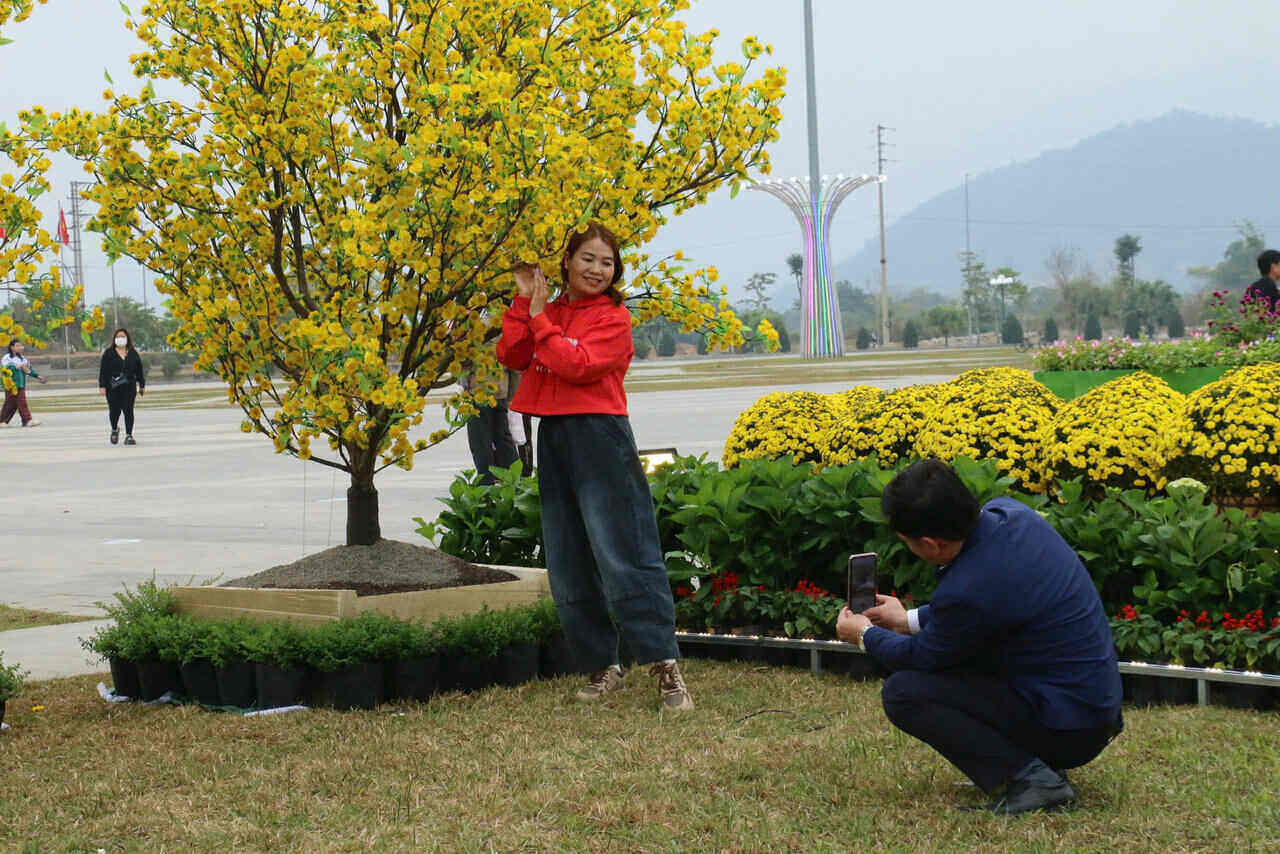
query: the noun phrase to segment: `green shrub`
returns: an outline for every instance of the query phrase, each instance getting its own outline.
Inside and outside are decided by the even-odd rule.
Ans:
[[[23,689],[28,672],[21,670],[17,664],[5,665],[3,658],[3,652],[0,650],[0,704],[18,695]]]
[[[283,670],[299,669],[305,666],[311,649],[307,643],[306,635],[309,630],[288,622],[279,621],[255,624],[253,630],[245,639],[247,659],[251,661],[275,666]]]
[[[537,478],[523,477],[522,463],[517,461],[508,469],[494,466],[490,470],[497,482],[491,486],[485,485],[474,471],[451,483],[448,497],[440,499],[446,507],[433,522],[427,522],[421,517],[413,518],[418,524],[417,532],[442,551],[472,562],[513,566],[542,566],[541,511]]]
[[[903,331],[903,347],[907,349],[913,349],[918,347],[919,343],[919,330],[917,325],[914,320],[908,320],[904,326]]]
[[[1171,339],[1178,339],[1183,338],[1186,334],[1185,324],[1182,316],[1180,312],[1172,309],[1166,321],[1168,336]]]
[[[1060,334],[1056,321],[1053,317],[1047,317],[1045,321],[1042,337],[1043,343],[1049,344],[1059,340]]]
[[[1101,324],[1098,317],[1095,313],[1091,313],[1087,316],[1084,331],[1084,339],[1090,341],[1101,340],[1102,336]]]
[[[1002,343],[1009,345],[1015,345],[1024,343],[1024,336],[1023,329],[1019,320],[1013,313],[1006,316],[1002,326],[1001,331]]]
[[[169,352],[164,354],[161,360],[161,367],[163,375],[168,379],[173,379],[179,372],[181,364],[178,354],[175,352]]]
[[[871,332],[865,327],[859,327],[856,334],[855,345],[858,350],[865,350],[870,348],[871,344]]]
[[[657,354],[661,357],[670,357],[675,355],[677,342],[674,333],[668,329],[664,329],[659,338],[657,346]]]
[[[1124,316],[1123,333],[1124,337],[1135,340],[1141,338],[1141,319],[1137,314],[1131,313]]]

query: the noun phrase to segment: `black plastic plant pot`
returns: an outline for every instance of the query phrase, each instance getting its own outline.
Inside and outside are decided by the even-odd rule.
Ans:
[[[1159,678],[1157,686],[1157,695],[1160,703],[1168,705],[1193,705],[1197,703],[1197,683],[1193,680],[1177,678]]]
[[[809,650],[778,647],[765,647],[765,660],[768,664],[776,666],[809,667]]]
[[[282,669],[274,665],[258,662],[255,665],[255,680],[257,692],[257,706],[262,709],[273,708],[302,704],[307,695],[308,672],[304,669]]]
[[[381,702],[384,677],[384,664],[380,661],[358,664],[342,670],[316,673],[312,692],[316,705],[341,710],[374,709]]]
[[[255,667],[252,661],[239,660],[214,669],[221,704],[238,708],[251,708],[257,699],[255,684]]]
[[[539,674],[539,646],[533,643],[511,644],[500,652],[497,664],[498,678],[501,685],[514,686],[536,679]]]
[[[182,691],[182,683],[178,663],[151,658],[139,660],[136,664],[140,688],[138,696],[142,700],[147,702],[156,700],[170,692],[178,693]]]
[[[573,675],[582,672],[578,664],[576,655],[567,638],[563,632],[558,632],[542,644],[539,668],[540,675],[545,678],[554,678],[567,675]]]
[[[113,684],[113,690],[116,695],[133,699],[139,699],[141,692],[136,662],[126,659],[112,657],[109,661]]]
[[[821,664],[823,671],[848,677],[857,681],[864,681],[880,679],[885,675],[884,670],[872,656],[866,654],[848,653],[831,653],[823,652],[821,656]]]
[[[1134,706],[1143,707],[1157,704],[1160,698],[1159,677],[1133,674],[1122,674],[1122,680],[1123,696]]]
[[[216,670],[210,661],[192,661],[181,664],[179,669],[185,693],[189,698],[202,705],[211,706],[221,705]]]
[[[494,683],[497,677],[496,669],[497,659],[476,654],[464,654],[458,656],[454,663],[454,689],[466,692],[478,691]]]
[[[1211,701],[1216,705],[1221,705],[1231,708],[1251,710],[1265,710],[1271,707],[1273,700],[1272,691],[1267,686],[1230,683],[1211,683],[1209,693]]]
[[[387,664],[387,670],[389,687],[388,698],[423,701],[427,700],[437,691],[441,668],[439,655],[432,655],[394,661]]]

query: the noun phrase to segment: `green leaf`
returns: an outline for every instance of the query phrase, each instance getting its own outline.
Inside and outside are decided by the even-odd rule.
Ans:
[[[104,77],[109,84],[114,85],[114,82],[108,70],[104,67]]]

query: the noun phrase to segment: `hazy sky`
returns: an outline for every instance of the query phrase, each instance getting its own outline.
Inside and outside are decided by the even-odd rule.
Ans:
[[[874,170],[874,125],[893,127],[885,202],[890,219],[972,175],[1072,143],[1122,122],[1158,116],[1176,107],[1274,122],[1280,119],[1280,7],[1272,0],[1076,0],[1042,3],[1019,0],[989,0],[868,3],[845,0],[814,0],[822,172],[856,173]],[[37,102],[55,110],[75,104],[97,107],[109,68],[118,90],[126,89],[128,56],[136,47],[116,0],[51,0],[28,20],[5,33],[16,41],[0,49],[0,120],[12,122],[18,108]],[[699,262],[717,264],[725,281],[735,286],[756,270],[785,274],[784,256],[799,249],[798,226],[780,203],[762,194],[744,193],[731,202],[725,193],[671,223],[652,250],[686,249]],[[740,39],[750,33],[775,46],[771,62],[788,67],[790,82],[781,139],[772,151],[775,177],[807,174],[802,0],[696,0],[686,16],[693,30],[720,29],[724,56],[737,58]],[[833,229],[836,260],[850,255],[875,233],[875,192],[868,186],[846,201]],[[87,292],[91,303],[111,294],[105,259],[95,246],[86,253]],[[141,297],[139,269],[127,259],[117,264],[117,283],[123,295]],[[54,174],[57,198],[65,199],[78,167],[60,162]],[[957,247],[890,247],[890,272],[894,251],[954,251]],[[46,199],[51,230],[58,200]]]

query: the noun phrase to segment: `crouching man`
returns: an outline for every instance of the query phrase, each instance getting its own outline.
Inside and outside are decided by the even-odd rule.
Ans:
[[[901,471],[882,493],[882,508],[892,528],[915,555],[938,566],[938,586],[929,604],[908,612],[895,597],[878,596],[876,607],[858,615],[844,608],[837,625],[838,637],[861,646],[893,672],[883,684],[882,699],[887,716],[895,726],[932,746],[993,798],[986,808],[1003,815],[1063,807],[1076,797],[1062,770],[1087,764],[1122,730],[1121,683],[1110,629],[1098,593],[1078,556],[1045,520],[1017,500],[1001,497],[981,506],[953,470],[939,460],[922,460]]]

